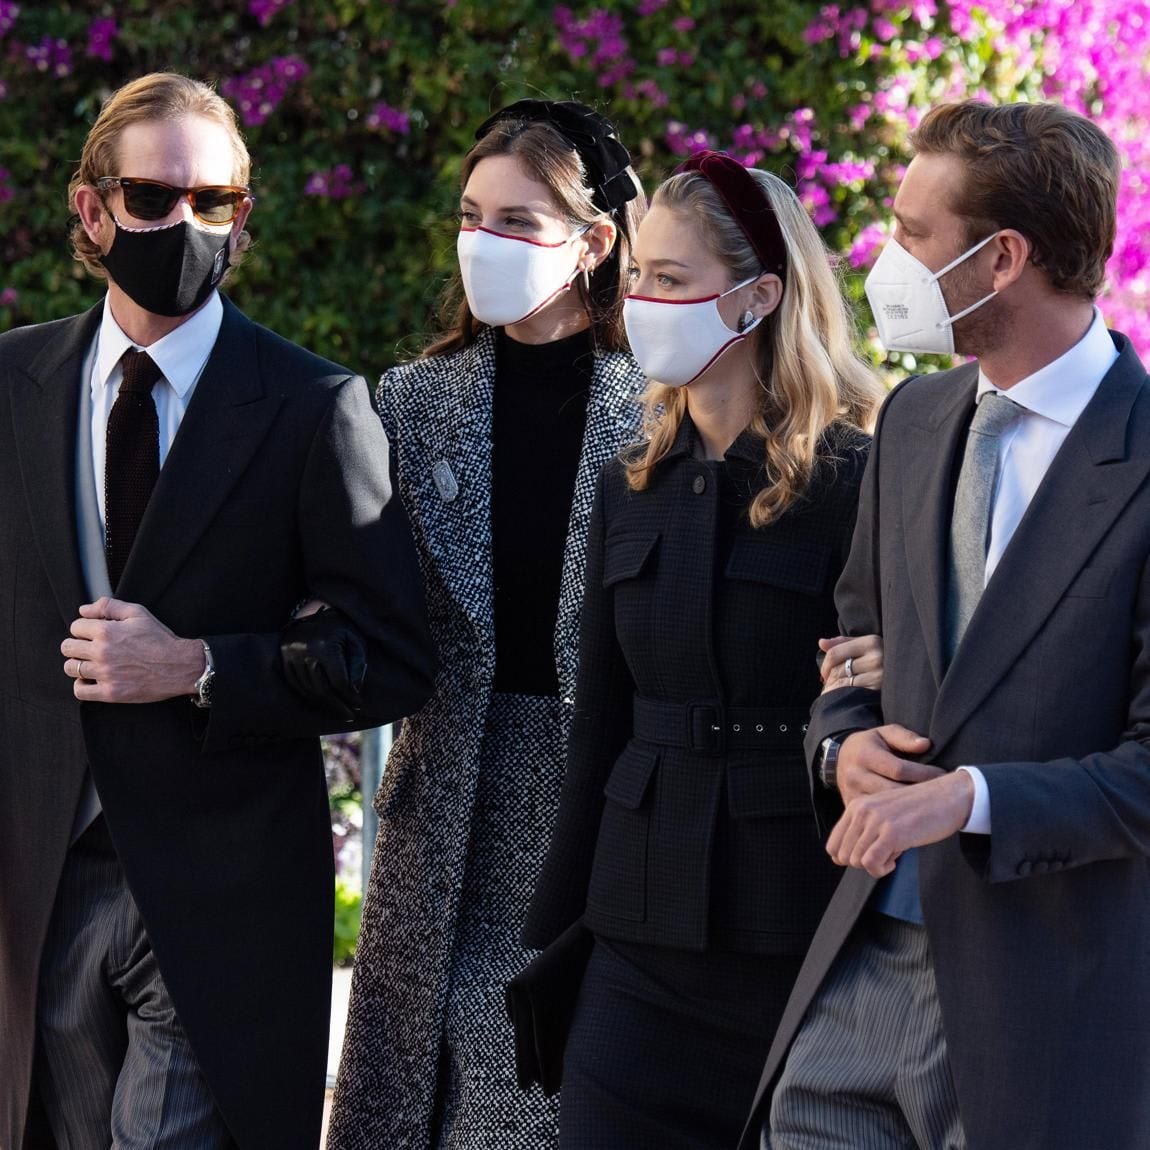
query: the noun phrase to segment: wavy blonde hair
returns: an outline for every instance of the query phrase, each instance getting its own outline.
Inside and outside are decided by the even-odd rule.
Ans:
[[[856,350],[854,324],[843,295],[834,259],[796,196],[782,180],[764,171],[750,168],[750,174],[772,204],[786,246],[787,266],[781,303],[751,334],[754,367],[761,387],[759,407],[749,427],[763,440],[768,484],[755,496],[748,513],[755,528],[776,521],[806,490],[814,473],[820,441],[832,423],[841,422],[868,430],[884,392],[877,378]],[[707,247],[727,267],[730,287],[764,273],[760,263],[744,233],[704,175],[688,171],[671,177],[656,190],[652,202],[675,212],[697,228]],[[645,440],[626,460],[628,484],[634,490],[646,489],[656,466],[673,445],[686,408],[685,390],[651,381],[643,395]]]

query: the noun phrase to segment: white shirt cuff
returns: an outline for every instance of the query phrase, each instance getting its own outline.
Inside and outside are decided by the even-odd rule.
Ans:
[[[966,772],[970,777],[974,786],[974,796],[971,813],[966,823],[960,830],[965,833],[984,834],[991,834],[991,819],[989,789],[983,773],[975,766],[958,766],[958,770]]]

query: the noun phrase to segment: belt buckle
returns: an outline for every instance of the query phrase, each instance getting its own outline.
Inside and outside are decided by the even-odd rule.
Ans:
[[[721,753],[725,750],[726,740],[726,730],[721,706],[714,703],[690,703],[687,708],[687,735],[688,747],[693,751],[704,753]]]

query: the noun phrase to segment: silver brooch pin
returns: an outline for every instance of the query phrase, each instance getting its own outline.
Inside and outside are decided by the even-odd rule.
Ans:
[[[452,502],[458,495],[458,484],[447,460],[440,460],[432,466],[432,475],[437,491],[444,502]]]

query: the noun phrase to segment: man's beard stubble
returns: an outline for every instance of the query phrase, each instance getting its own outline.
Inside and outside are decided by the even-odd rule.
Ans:
[[[996,352],[1010,342],[1013,317],[1000,296],[994,296],[968,315],[953,324],[952,329],[956,354],[981,359]],[[991,293],[992,287],[977,281],[977,269],[969,262],[957,267],[940,282],[949,314],[955,315]]]

